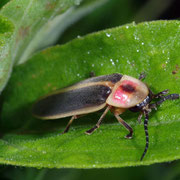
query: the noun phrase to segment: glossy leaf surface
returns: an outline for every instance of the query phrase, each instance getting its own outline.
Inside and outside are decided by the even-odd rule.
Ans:
[[[7,18],[0,16],[0,51],[0,93],[4,87],[5,86],[10,75],[10,73],[12,68],[11,51],[11,44],[14,30],[14,26],[13,25]]]
[[[180,93],[180,58],[179,54],[180,50],[180,21],[157,21],[155,22],[143,23],[136,25],[135,23],[116,28],[103,31],[86,36],[75,40],[62,46],[53,47],[43,51],[34,56],[27,62],[15,68],[9,83],[3,95],[3,102],[1,118],[1,131],[5,132],[0,142],[1,146],[0,151],[0,162],[10,164],[35,167],[67,167],[84,168],[107,167],[118,167],[142,165],[146,165],[154,163],[180,159],[180,100],[168,101],[161,105],[157,111],[153,110],[150,115],[149,126],[149,132],[150,146],[147,154],[142,162],[140,160],[145,144],[145,139],[143,123],[138,124],[137,120],[138,114],[126,111],[121,117],[133,127],[134,133],[133,139],[128,140],[123,137],[128,133],[115,119],[110,112],[106,117],[100,128],[90,136],[84,134],[84,132],[94,126],[102,112],[87,115],[76,120],[67,134],[61,135],[69,118],[56,120],[44,121],[33,118],[31,114],[31,109],[32,105],[37,98],[59,88],[65,87],[88,77],[91,70],[97,75],[109,74],[117,72],[130,75],[137,78],[141,72],[146,72],[147,76],[144,81],[148,84],[151,90],[156,93],[165,89],[169,89],[171,93]]]

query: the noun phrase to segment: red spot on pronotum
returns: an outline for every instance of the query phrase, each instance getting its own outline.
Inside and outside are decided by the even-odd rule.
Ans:
[[[118,102],[122,104],[125,104],[128,100],[129,96],[127,94],[123,93],[123,92],[119,87],[114,94],[114,99],[117,103]]]
[[[130,100],[131,94],[136,91],[137,83],[135,83],[129,80],[124,80],[121,84],[116,90],[113,97],[114,101],[115,101],[121,104],[127,104]]]

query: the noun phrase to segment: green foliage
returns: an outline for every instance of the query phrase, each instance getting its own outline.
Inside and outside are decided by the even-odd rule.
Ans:
[[[61,35],[60,42],[61,44],[69,41],[74,38],[75,38],[79,35],[82,36],[88,33],[98,31],[96,30],[101,30],[114,27],[128,23],[133,21],[134,16],[141,6],[139,1],[129,0],[107,0],[107,2],[103,4],[103,5],[96,9],[91,13],[84,17],[76,23],[71,26],[71,28],[67,29],[67,30],[62,37]],[[136,22],[139,22],[137,18]]]
[[[48,0],[44,0],[33,2],[33,0],[28,1],[20,0],[14,0],[9,3],[5,6],[3,8],[0,13],[8,18],[14,23],[15,27],[15,34],[13,46],[13,50],[12,59],[17,63],[22,63],[27,60],[28,57],[37,50],[45,47],[56,42],[59,35],[63,32],[65,28],[78,19],[82,16],[90,12],[95,8],[107,1],[105,0],[100,0],[97,4],[94,0],[90,0],[84,3],[82,7],[80,5],[82,0],[60,0],[51,2]]]
[[[0,7],[1,8],[7,3],[11,0],[1,0]]]
[[[44,121],[33,118],[31,114],[31,107],[34,101],[39,97],[59,88],[61,88],[89,77],[89,73],[92,71],[98,75],[109,74],[117,72],[130,75],[136,77],[142,72],[146,72],[147,76],[145,82],[149,85],[153,92],[158,92],[168,88],[171,93],[180,93],[179,87],[180,83],[179,72],[180,60],[179,54],[180,50],[180,21],[157,21],[155,22],[143,23],[136,25],[135,23],[117,28],[106,30],[83,37],[61,46],[49,48],[33,56],[29,61],[15,68],[9,83],[3,94],[3,102],[1,118],[1,131],[5,132],[0,142],[1,146],[0,151],[0,163],[28,166],[41,168],[42,167],[68,167],[83,168],[106,167],[118,167],[140,165],[174,160],[180,158],[179,144],[180,142],[180,125],[179,100],[165,102],[157,111],[153,111],[150,116],[149,128],[150,140],[150,147],[146,156],[142,162],[139,160],[144,149],[145,143],[145,138],[143,126],[137,123],[137,119],[138,115],[127,111],[122,116],[133,128],[135,133],[132,140],[123,139],[127,133],[125,129],[116,122],[114,117],[109,113],[104,122],[99,129],[90,136],[85,135],[84,132],[92,127],[97,121],[102,112],[87,115],[76,120],[67,134],[60,135],[69,119],[70,118],[51,121]]]
[[[43,43],[45,40],[45,44],[49,44],[52,43],[51,38],[47,38],[52,31],[52,28],[58,24],[63,25],[62,21],[58,20],[72,11],[74,5],[79,5],[82,0],[56,0],[58,1],[41,0],[34,2],[31,0],[27,1],[21,0],[15,0],[10,2],[5,6],[2,9],[0,13],[8,18],[14,23],[15,27],[15,36],[13,46],[13,57],[12,57],[15,62],[21,63],[25,61],[33,52],[44,45]]]
[[[0,27],[3,27],[1,28],[0,29],[0,92],[7,82],[8,78],[9,78],[11,69],[12,68],[11,55],[11,47],[12,37],[14,29],[13,24],[5,18],[1,16],[0,17]]]
[[[41,170],[33,168],[12,167],[4,168],[5,174],[5,178],[7,178],[13,180],[25,180],[23,179],[30,180],[34,179],[37,180],[52,180],[50,179],[57,180],[61,179],[64,180],[79,180],[83,179],[92,180],[92,179],[96,180],[101,179],[105,180],[114,179],[119,179],[120,176],[122,180],[137,179],[146,180],[148,177],[148,180],[152,180],[156,179],[161,180],[179,179],[180,177],[180,163],[177,161],[174,162],[168,163],[155,164],[148,166],[140,166],[134,167],[118,168],[100,169],[95,168],[91,169],[64,169],[66,168],[58,169],[46,169],[44,168]]]
[[[57,39],[69,25],[83,16],[89,13],[107,1],[108,0],[101,0],[97,2],[94,0],[89,0],[85,2],[81,6],[81,0],[59,0],[51,2],[48,0],[37,1],[35,2],[32,0],[28,1],[20,0],[9,1],[3,1],[1,5],[4,5],[0,11],[0,15],[7,17],[13,24],[13,26],[5,19],[0,25],[1,38],[4,43],[2,42],[1,46],[4,48],[0,52],[3,60],[5,57],[5,61],[1,61],[1,66],[2,72],[0,75],[1,80],[0,85],[0,93],[4,87],[10,76],[12,67],[15,64],[19,64],[25,62],[29,56],[31,56],[36,51],[46,47],[53,43],[57,41]],[[10,42],[10,35],[9,33],[13,34]]]

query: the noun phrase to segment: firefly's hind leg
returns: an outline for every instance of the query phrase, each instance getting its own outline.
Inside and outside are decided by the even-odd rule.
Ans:
[[[79,116],[75,115],[73,116],[72,116],[67,125],[63,133],[61,134],[67,133],[69,130],[70,126],[74,120],[75,119],[79,118],[77,117]]]
[[[129,132],[130,133],[126,135],[125,138],[130,139],[131,139],[133,134],[133,130],[130,125],[127,124],[118,114],[114,114],[114,115],[120,124],[121,123]]]
[[[108,106],[103,113],[97,123],[94,127],[85,132],[87,135],[91,135],[96,129],[100,127],[100,123],[101,124],[103,119],[109,110],[110,108],[110,106]]]

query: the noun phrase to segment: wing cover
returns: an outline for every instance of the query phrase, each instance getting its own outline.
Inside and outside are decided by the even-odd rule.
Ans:
[[[87,108],[96,107],[103,104],[104,103],[111,92],[110,88],[106,86],[99,85],[97,86],[93,86],[85,87],[80,89],[76,89],[71,91],[64,92],[59,94],[53,94],[50,96],[45,97],[45,98],[40,100],[34,105],[33,110],[33,114],[40,117],[49,117],[49,119],[52,117],[66,117],[67,113],[67,116],[76,115],[74,114],[70,114],[68,113],[78,111],[78,114],[82,112],[80,111],[86,108]],[[94,108],[92,108],[92,113],[93,111]]]
[[[119,81],[122,77],[124,75],[117,73],[113,73],[115,74],[105,75],[100,76],[89,78],[87,79],[79,82],[74,85],[88,83],[92,82],[96,82],[109,81],[113,83],[115,83]]]
[[[34,104],[32,111],[35,116],[44,119],[54,119],[64,117],[68,117],[68,116],[84,114],[92,112],[97,111],[105,107],[107,98],[111,92],[111,88],[105,85],[98,85],[99,82],[110,82],[114,84],[119,81],[122,77],[123,75],[117,73],[115,74],[107,75],[90,78],[79,82],[73,85],[55,92],[46,96],[42,98]],[[95,85],[90,85],[92,83]]]

